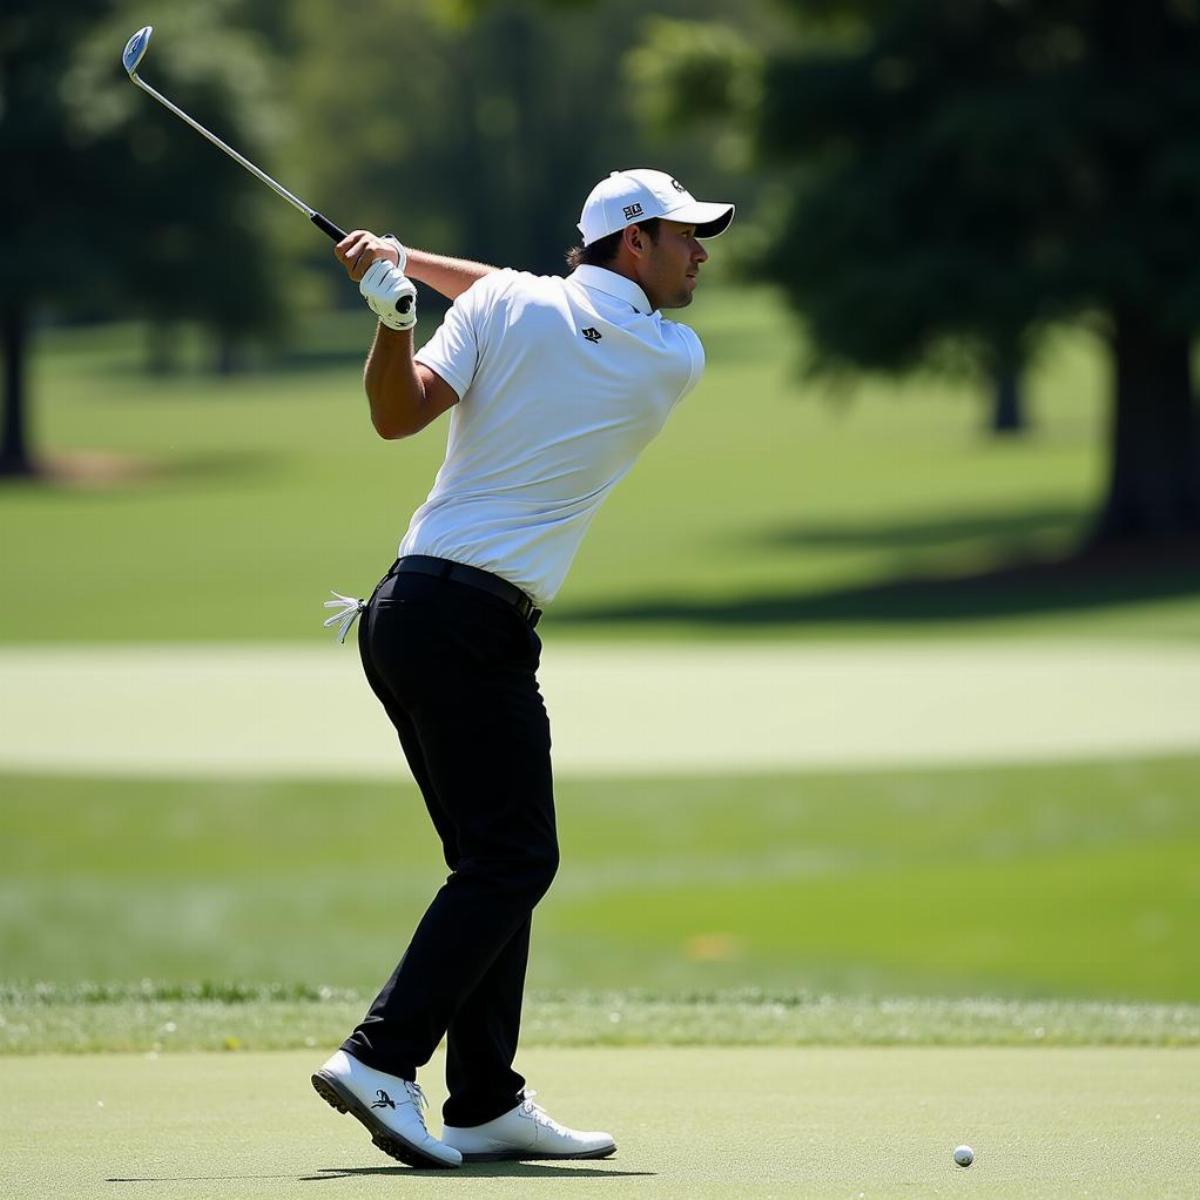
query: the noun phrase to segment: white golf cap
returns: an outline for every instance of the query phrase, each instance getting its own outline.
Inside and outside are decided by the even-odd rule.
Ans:
[[[675,179],[663,172],[645,168],[615,171],[595,186],[585,202],[578,225],[585,247],[628,226],[654,218],[663,218],[696,226],[696,236],[702,238],[715,237],[724,231],[733,219],[735,206],[730,204],[699,202]]]

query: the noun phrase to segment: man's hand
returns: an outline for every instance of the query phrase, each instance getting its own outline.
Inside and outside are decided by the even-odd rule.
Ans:
[[[403,272],[406,264],[406,251],[399,241],[390,235],[382,237],[365,230],[354,230],[335,246],[334,255],[342,263],[351,279],[359,283],[375,261],[384,260]]]
[[[416,289],[403,273],[387,260],[379,258],[370,266],[360,282],[359,289],[368,306],[385,326],[394,331],[410,330],[416,324]]]

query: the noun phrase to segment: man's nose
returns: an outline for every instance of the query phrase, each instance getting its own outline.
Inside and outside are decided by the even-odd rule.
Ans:
[[[695,262],[700,263],[706,262],[710,257],[708,252],[701,242],[697,240],[693,252],[692,257]]]

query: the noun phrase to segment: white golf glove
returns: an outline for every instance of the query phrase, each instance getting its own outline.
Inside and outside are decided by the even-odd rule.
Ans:
[[[400,331],[412,329],[416,322],[416,290],[413,284],[400,270],[385,259],[378,259],[369,268],[360,283],[360,292],[369,307],[384,325],[393,330]]]
[[[407,259],[407,249],[394,234],[385,234],[382,240],[391,244],[395,249],[397,253],[398,259],[396,266],[401,272],[405,271]]]

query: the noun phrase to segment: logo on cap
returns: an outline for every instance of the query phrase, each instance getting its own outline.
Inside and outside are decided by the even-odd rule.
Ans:
[[[624,217],[628,220],[632,220],[636,217],[643,215],[644,210],[641,203],[634,203],[623,208]]]
[[[581,331],[586,340],[590,343],[594,344],[601,340],[602,335],[598,330],[593,327],[587,327]]]
[[[684,193],[687,191],[682,184],[676,179],[672,178],[670,182],[673,188],[680,193]]]

